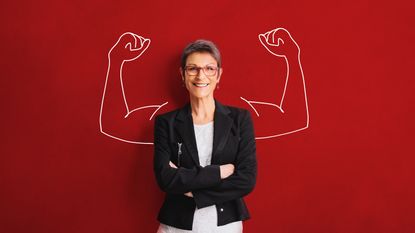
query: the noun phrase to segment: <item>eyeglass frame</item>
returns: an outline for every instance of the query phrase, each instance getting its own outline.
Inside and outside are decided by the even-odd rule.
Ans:
[[[205,75],[210,77],[213,76],[217,75],[220,68],[219,66],[212,66],[208,65],[204,67],[195,66],[193,65],[188,65],[190,66],[185,66],[184,69],[185,73],[190,76],[196,76],[200,74],[200,70],[203,70],[203,72]],[[205,69],[209,67],[212,68],[214,67],[215,69],[215,73],[211,75],[206,74],[206,73]],[[197,73],[193,75],[188,73],[188,72],[187,68],[191,67],[192,67],[197,69]]]

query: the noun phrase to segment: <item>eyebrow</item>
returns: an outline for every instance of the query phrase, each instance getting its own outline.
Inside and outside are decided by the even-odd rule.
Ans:
[[[188,66],[190,65],[191,66],[198,66],[196,64],[192,63],[185,65]],[[213,63],[208,63],[208,64],[204,66],[215,65],[217,66],[217,64]]]

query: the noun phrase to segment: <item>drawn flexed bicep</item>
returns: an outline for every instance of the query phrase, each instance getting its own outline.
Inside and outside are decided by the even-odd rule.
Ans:
[[[152,120],[156,112],[161,108],[167,104],[167,102],[147,105],[131,109],[128,103],[123,82],[123,68],[125,63],[133,61],[141,57],[150,46],[151,40],[130,32],[126,32],[120,36],[116,43],[112,47],[108,53],[108,66],[104,89],[101,104],[99,120],[101,133],[118,140],[130,143],[141,144],[153,144],[151,137],[147,137],[151,129],[153,124]]]
[[[255,121],[259,127],[256,134],[256,139],[264,139],[286,135],[306,129],[309,125],[309,117],[308,102],[306,92],[305,80],[300,58],[300,48],[289,32],[283,28],[277,28],[258,35],[259,42],[265,48],[265,52],[271,54],[270,59],[284,59],[286,66],[286,73],[284,87],[282,93],[275,92],[272,99],[266,100],[254,100],[248,97],[241,97],[242,100],[248,104],[256,115]],[[266,130],[261,130],[261,125],[265,125]]]

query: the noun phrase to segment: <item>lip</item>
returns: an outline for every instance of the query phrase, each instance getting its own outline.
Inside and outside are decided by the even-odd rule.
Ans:
[[[197,83],[193,83],[193,87],[194,86],[197,88],[204,88],[209,86],[209,83]],[[206,86],[197,86],[197,84],[200,84],[198,85],[202,84],[206,84]]]

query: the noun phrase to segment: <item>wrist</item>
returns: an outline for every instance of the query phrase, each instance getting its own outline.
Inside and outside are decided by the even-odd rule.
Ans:
[[[122,64],[123,63],[123,59],[122,59],[118,57],[112,56],[108,56],[110,65],[113,67],[120,67]]]
[[[285,55],[285,57],[290,63],[297,64],[299,63],[300,54],[299,51],[294,53],[292,53]]]

